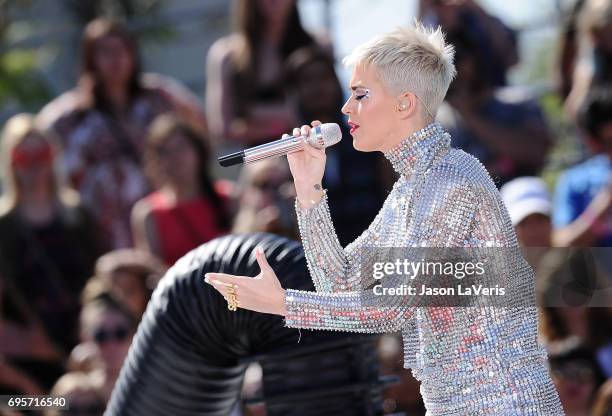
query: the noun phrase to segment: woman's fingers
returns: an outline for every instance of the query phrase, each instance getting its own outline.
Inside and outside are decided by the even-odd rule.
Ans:
[[[244,276],[239,276],[221,273],[205,273],[205,282],[214,285],[216,284],[220,287],[228,287],[235,284],[239,284],[246,279],[252,279]]]
[[[311,122],[312,127],[316,127],[321,125],[322,124],[319,120],[315,120]]]
[[[261,247],[257,247],[255,251],[256,255],[256,259],[261,270],[262,274],[271,273],[273,273],[273,270],[267,261],[265,254],[262,248]]]

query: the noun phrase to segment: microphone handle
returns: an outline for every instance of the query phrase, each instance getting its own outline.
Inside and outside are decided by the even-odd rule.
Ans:
[[[218,158],[220,165],[225,167],[243,163],[248,164],[256,162],[265,159],[284,155],[304,150],[302,146],[311,145],[317,148],[325,148],[325,141],[322,135],[320,125],[311,129],[309,137],[297,136],[291,136],[240,151]]]
[[[280,156],[298,151],[301,151],[304,144],[304,139],[300,136],[296,137],[292,136],[286,138],[247,149],[243,151],[244,156],[243,163],[248,164],[253,163],[268,158]]]

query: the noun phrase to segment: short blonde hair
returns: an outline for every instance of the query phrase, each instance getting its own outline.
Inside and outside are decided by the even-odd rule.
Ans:
[[[445,43],[445,36],[440,27],[434,28],[424,26],[415,19],[414,27],[400,27],[386,34],[377,37],[355,48],[351,54],[344,58],[343,63],[347,66],[353,66],[371,63],[389,94],[399,94],[405,91],[413,92],[421,99],[426,110],[435,116],[436,111],[443,101],[449,86],[456,74],[456,70],[453,62],[454,54],[454,46]]]

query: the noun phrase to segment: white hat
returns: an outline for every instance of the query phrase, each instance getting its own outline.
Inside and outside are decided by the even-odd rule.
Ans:
[[[549,194],[546,185],[543,180],[537,177],[521,177],[510,181],[501,187],[500,192],[503,200],[507,208],[512,224],[516,226],[518,224],[529,215],[538,213],[551,216],[551,203]]]

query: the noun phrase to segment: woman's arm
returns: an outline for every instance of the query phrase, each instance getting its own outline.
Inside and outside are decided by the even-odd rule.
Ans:
[[[296,198],[296,209],[298,224],[309,272],[317,292],[335,292],[354,291],[364,287],[367,282],[360,279],[359,268],[361,263],[358,258],[353,257],[352,254],[361,251],[359,241],[355,242],[345,250],[340,244],[333,225],[327,200],[326,192],[317,204],[309,209],[301,207],[299,202]],[[359,240],[364,239],[363,234]],[[363,233],[369,233],[368,229]]]
[[[361,290],[332,293],[311,292],[280,288],[276,276],[259,253],[257,258],[262,270],[260,276],[249,278],[214,273],[210,273],[206,280],[223,294],[228,295],[227,288],[234,284],[239,307],[266,313],[279,314],[285,316],[287,326],[309,329],[323,329],[356,332],[380,333],[397,331],[410,320],[416,307],[427,307],[428,298],[420,296],[420,279],[428,279],[427,275],[420,274],[410,281],[402,275],[399,279],[381,278],[381,290],[369,285]],[[476,191],[468,178],[453,175],[457,170],[442,168],[430,173],[416,194],[422,195],[415,203],[413,211],[415,215],[414,225],[417,229],[415,237],[421,238],[411,247],[398,247],[390,257],[387,251],[380,252],[376,261],[392,262],[396,260],[421,261],[428,252],[422,247],[462,247],[464,242],[468,240],[472,227],[474,213],[478,208]],[[397,283],[410,285],[417,291],[412,294],[407,292],[395,294],[382,292],[382,288],[404,288]],[[365,264],[373,267],[363,268],[365,274],[374,269],[370,257]],[[338,273],[343,279],[349,276]],[[407,238],[411,231],[405,230]],[[369,279],[374,280],[370,272]]]
[[[147,251],[157,257],[163,259],[163,255],[154,216],[149,203],[146,199],[141,199],[133,207],[131,215],[131,224],[135,247]]]
[[[395,296],[396,300],[389,296],[376,300],[372,291],[329,293],[319,293],[287,289],[285,299],[285,326],[305,329],[332,330],[361,333],[382,333],[399,332],[415,312],[409,296]],[[366,302],[375,306],[364,306]]]

